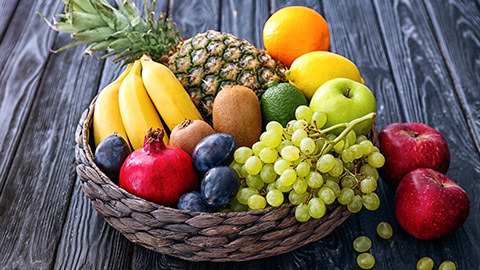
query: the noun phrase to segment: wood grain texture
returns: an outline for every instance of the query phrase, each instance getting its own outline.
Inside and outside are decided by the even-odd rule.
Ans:
[[[220,1],[216,0],[207,2],[199,0],[170,0],[169,7],[169,12],[173,20],[177,25],[180,30],[180,36],[187,38],[191,37],[198,33],[204,32],[207,30],[219,30],[220,28],[219,22],[221,14]]]
[[[8,172],[27,118],[29,114],[41,77],[44,72],[44,68],[49,56],[49,52],[56,34],[45,24],[38,26],[41,20],[38,16],[28,16],[38,10],[42,12],[61,11],[61,5],[57,2],[46,4],[37,2],[33,5],[28,1],[21,1],[16,11],[0,45],[0,51],[9,53],[0,54],[0,100],[0,122],[3,126],[0,130],[0,194],[5,183],[5,179]]]
[[[269,16],[269,7],[267,1],[243,0],[229,0],[222,2],[221,31],[224,32],[230,33],[238,37],[246,39],[256,47],[264,49],[262,31],[265,23]]]
[[[3,0],[1,1],[0,2],[0,41],[2,40],[6,30],[10,23],[17,7],[19,4],[20,0]]]
[[[107,224],[101,215],[96,212],[92,207],[90,201],[83,192],[79,184],[80,180],[76,179],[70,204],[65,223],[63,227],[62,237],[57,249],[55,264],[53,269],[129,269],[133,247],[133,243],[130,242],[117,231]]]
[[[440,3],[436,1],[425,1],[426,8],[436,33],[441,51],[446,60],[448,70],[453,78],[453,82],[468,117],[468,124],[473,130],[475,136],[477,149],[480,150],[480,146],[478,141],[480,137],[480,8],[474,3],[470,1],[450,1],[447,3]]]
[[[323,17],[324,11],[322,1],[318,0],[272,0],[271,3],[271,13],[273,13],[277,11],[282,8],[289,6],[303,6],[308,7],[315,10],[321,14]]]
[[[103,65],[94,59],[82,57],[82,48],[76,48],[68,54],[51,55],[45,67],[49,75],[42,78],[23,133],[19,138],[20,142],[0,198],[0,226],[1,230],[0,245],[9,249],[9,253],[0,252],[0,265],[2,269],[47,269],[52,268],[55,256],[55,251],[62,233],[63,222],[66,215],[75,178],[73,142],[76,124],[81,113],[96,91],[98,84],[98,75]],[[68,35],[58,35],[53,46],[56,47],[69,41]],[[44,33],[30,35],[34,40]]]
[[[407,122],[415,121],[422,122],[437,129],[443,134],[451,149],[451,163],[447,175],[462,186],[470,196],[473,205],[478,204],[480,188],[477,181],[480,170],[480,162],[478,153],[471,135],[468,131],[468,127],[456,93],[432,30],[429,23],[428,15],[421,1],[399,1],[392,3],[384,1],[374,1],[376,12],[379,18],[380,28],[385,40],[387,54],[391,67],[401,106],[405,113]],[[398,246],[409,246],[414,248],[396,250],[389,265],[412,267],[417,260],[424,256],[431,256],[437,262],[448,259],[455,261],[459,269],[468,269],[472,265],[479,265],[478,247],[476,243],[470,241],[471,237],[478,235],[479,208],[472,208],[469,217],[464,225],[455,233],[447,237],[434,241],[421,241],[407,235],[404,231],[400,231]],[[465,254],[466,250],[473,251]]]

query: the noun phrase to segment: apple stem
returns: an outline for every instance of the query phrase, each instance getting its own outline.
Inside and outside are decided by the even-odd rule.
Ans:
[[[349,98],[349,96],[351,89],[350,87],[347,87],[347,90],[346,97]]]

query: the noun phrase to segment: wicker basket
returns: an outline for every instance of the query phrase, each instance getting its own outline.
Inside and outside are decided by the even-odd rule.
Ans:
[[[110,225],[122,233],[127,239],[154,251],[192,261],[213,261],[217,262],[255,260],[288,252],[312,242],[316,241],[329,234],[349,217],[350,213],[345,207],[337,204],[329,206],[326,215],[320,219],[311,219],[304,223],[297,222],[294,216],[295,205],[287,204],[280,207],[245,212],[229,213],[205,213],[169,208],[147,201],[129,193],[112,182],[95,164],[90,143],[90,130],[96,97],[82,115],[76,131],[76,144],[75,153],[77,165],[76,170],[81,182],[82,189],[90,200],[93,206],[105,219]]]

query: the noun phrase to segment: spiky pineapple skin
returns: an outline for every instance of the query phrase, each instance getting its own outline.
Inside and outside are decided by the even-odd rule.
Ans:
[[[247,41],[228,33],[210,30],[186,40],[177,46],[176,52],[169,57],[168,65],[190,95],[192,100],[206,121],[211,122],[212,107],[215,97],[222,88],[232,85],[241,85],[252,89],[260,99],[267,88],[268,82],[286,82],[285,73],[288,69],[281,63],[275,60],[263,50],[258,49]]]

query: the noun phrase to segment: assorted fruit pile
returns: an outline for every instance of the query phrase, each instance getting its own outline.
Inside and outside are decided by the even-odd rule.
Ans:
[[[132,2],[118,3],[117,9],[104,1],[72,1],[66,7],[61,22],[54,22],[53,29],[70,32],[76,41],[57,51],[84,43],[90,44],[86,52],[109,50],[107,56],[116,55],[115,61],[124,60],[129,63],[123,73],[100,93],[96,102],[93,120],[94,141],[96,146],[95,162],[108,176],[126,190],[145,199],[167,206],[198,211],[246,211],[292,203],[296,205],[296,216],[299,221],[307,221],[310,217],[319,218],[325,214],[327,205],[337,202],[347,206],[350,211],[357,212],[363,207],[375,211],[379,206],[379,198],[375,193],[378,176],[376,169],[383,165],[384,157],[366,136],[372,127],[377,105],[372,92],[365,86],[356,66],[349,59],[328,51],[330,39],[328,25],[320,14],[306,7],[289,7],[278,11],[265,23],[264,40],[267,51],[257,49],[246,41],[230,34],[208,31],[186,40],[181,39],[170,21],[162,16],[155,21],[152,4],[146,12],[148,19],[144,20]],[[297,33],[293,34],[294,29],[303,31],[304,41],[299,44]]]
[[[328,205],[338,202],[355,213],[363,209],[376,210],[381,202],[375,193],[379,173],[388,184],[398,185],[395,201],[396,214],[400,224],[411,234],[422,239],[438,238],[456,230],[468,216],[469,200],[465,192],[445,175],[449,162],[449,154],[445,139],[435,130],[419,123],[391,124],[379,134],[380,148],[375,147],[368,137],[377,111],[374,94],[366,86],[355,64],[343,56],[329,52],[330,33],[326,22],[320,14],[306,7],[289,7],[281,9],[271,16],[264,26],[263,35],[266,51],[258,49],[246,41],[229,34],[210,30],[186,40],[181,39],[173,23],[162,15],[156,20],[153,10],[154,2],[145,8],[146,20],[131,1],[117,1],[117,8],[102,0],[69,0],[60,21],[49,25],[57,31],[70,32],[76,41],[63,47],[58,52],[83,43],[89,44],[86,53],[108,50],[104,57],[116,55],[114,62],[124,60],[128,65],[118,79],[103,89],[96,101],[93,119],[93,132],[96,149],[95,160],[101,170],[116,183],[133,194],[162,205],[195,211],[247,211],[280,206],[287,203],[296,204],[295,217],[301,222],[324,216]],[[362,255],[359,265],[371,268],[374,263],[373,257]],[[383,226],[384,238],[392,235]]]

